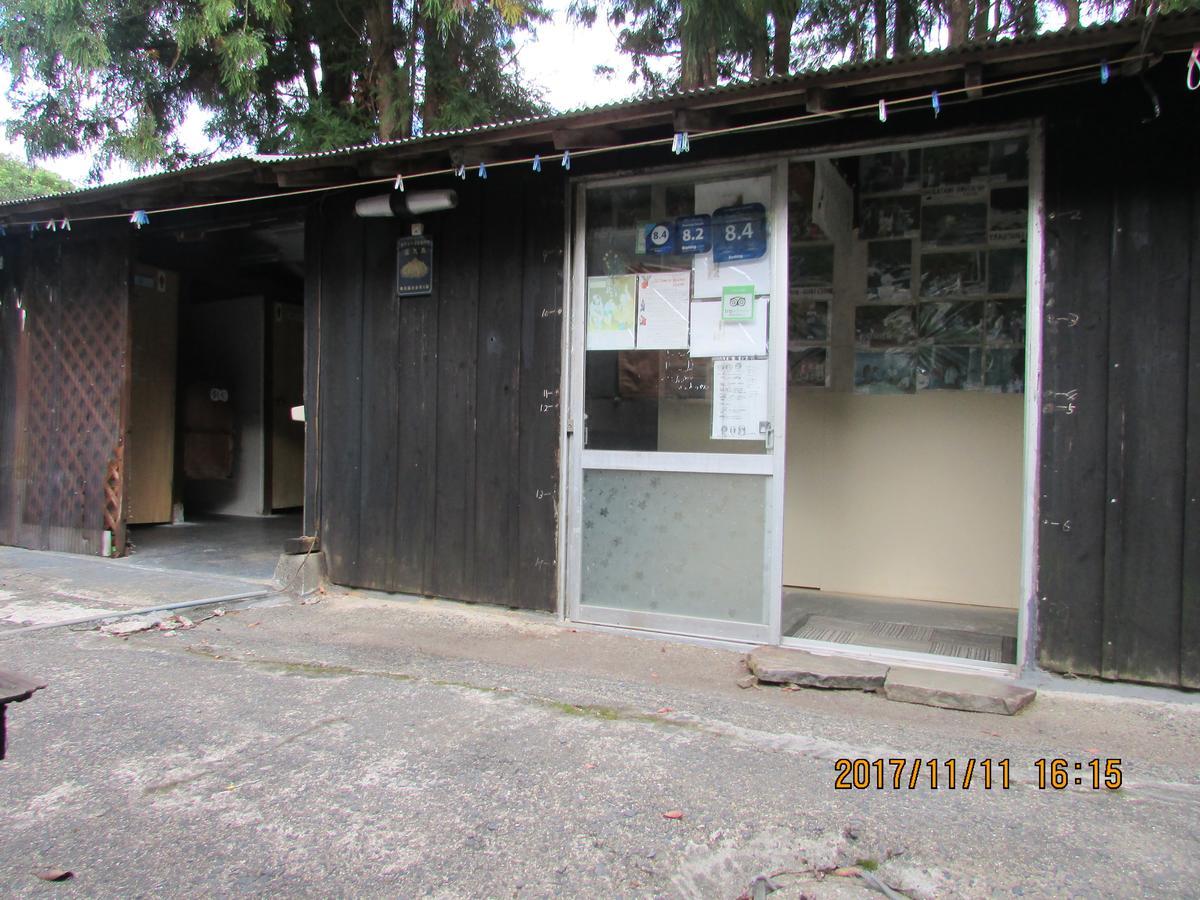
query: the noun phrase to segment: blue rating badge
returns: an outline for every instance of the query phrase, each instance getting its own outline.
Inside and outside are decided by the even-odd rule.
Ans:
[[[756,259],[765,255],[767,247],[766,208],[760,202],[716,209],[712,217],[713,238],[712,242],[714,262],[719,263]]]
[[[706,253],[712,248],[712,236],[711,219],[707,214],[698,216],[682,217],[676,220],[675,228],[679,254],[701,254]]]
[[[658,254],[669,254],[674,252],[674,232],[671,223],[662,222],[645,225],[645,245],[647,253]]]

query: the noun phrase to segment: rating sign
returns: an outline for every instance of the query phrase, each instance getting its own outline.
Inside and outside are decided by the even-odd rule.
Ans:
[[[707,253],[712,247],[711,228],[711,218],[705,214],[699,216],[683,217],[676,220],[675,226],[678,242],[678,252],[684,254],[700,254]]]
[[[766,239],[766,208],[761,202],[717,209],[712,216],[712,241],[714,262],[719,263],[756,259],[765,255],[767,246]]]

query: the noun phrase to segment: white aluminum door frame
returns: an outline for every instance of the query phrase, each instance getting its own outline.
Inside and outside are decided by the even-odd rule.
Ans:
[[[564,380],[568,393],[566,437],[564,557],[565,618],[586,623],[696,637],[752,643],[778,643],[780,631],[783,531],[783,479],[786,457],[787,220],[787,157],[776,156],[753,163],[680,167],[665,173],[660,171],[578,180],[574,192],[574,225],[571,236],[569,312],[565,323],[569,332]],[[679,180],[705,179],[724,174],[745,177],[748,167],[771,174],[771,212],[772,293],[769,305],[768,350],[770,373],[772,448],[763,454],[688,453],[584,450],[583,445],[584,423],[584,378],[586,315],[586,193],[588,189]],[[763,603],[764,623],[744,623],[583,605],[581,595],[582,521],[582,482],[584,469],[691,472],[762,476],[767,479],[764,516]]]

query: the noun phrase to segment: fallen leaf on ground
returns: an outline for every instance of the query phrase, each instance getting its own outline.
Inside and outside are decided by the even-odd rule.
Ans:
[[[662,707],[657,710],[657,714],[661,715],[670,713],[674,711],[672,707]]]
[[[681,810],[673,810],[662,813],[663,818],[674,820],[679,820],[683,818],[684,814]]]
[[[60,869],[48,869],[35,872],[36,877],[45,881],[64,881],[74,877],[74,873],[68,870]]]

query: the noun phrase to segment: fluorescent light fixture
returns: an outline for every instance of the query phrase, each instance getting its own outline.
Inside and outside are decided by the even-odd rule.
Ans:
[[[355,205],[356,215],[360,217],[392,217],[409,218],[435,212],[452,209],[457,206],[457,193],[453,189],[404,192],[395,191],[389,194],[374,196],[358,200]]]

